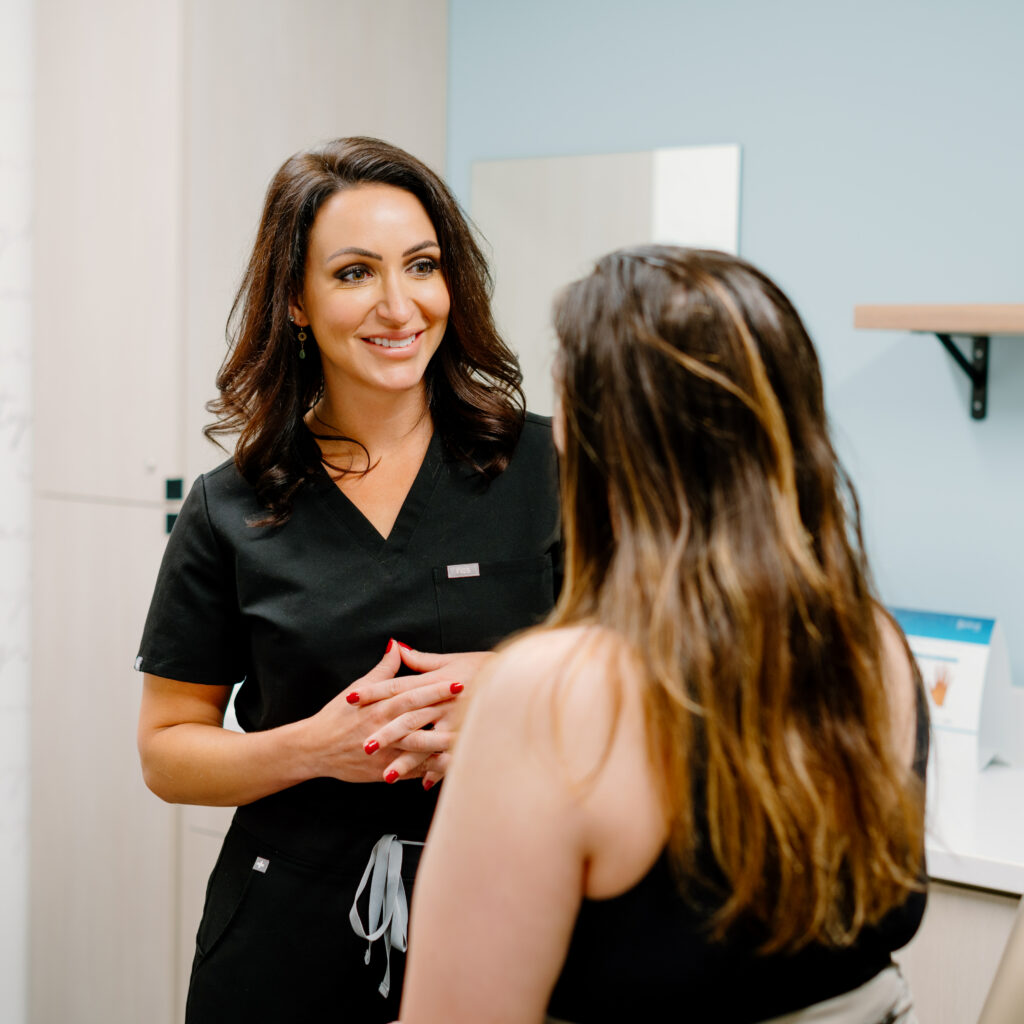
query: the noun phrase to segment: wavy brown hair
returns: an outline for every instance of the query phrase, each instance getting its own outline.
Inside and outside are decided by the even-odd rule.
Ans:
[[[723,253],[653,246],[618,251],[600,260],[590,276],[568,287],[557,304],[558,368],[566,438],[562,474],[566,579],[551,625],[587,622],[606,626],[634,651],[645,680],[645,712],[653,762],[671,824],[670,847],[684,890],[697,879],[720,896],[710,927],[719,938],[740,918],[759,920],[765,952],[817,942],[842,947],[920,888],[923,850],[923,785],[901,760],[892,726],[892,705],[885,685],[879,613],[864,554],[857,501],[829,439],[818,358],[799,316],[781,290],[751,265]]]
[[[228,320],[229,353],[217,377],[218,397],[206,406],[218,419],[204,430],[207,437],[238,432],[234,461],[269,513],[257,525],[278,525],[288,520],[295,491],[322,462],[320,451],[303,418],[323,392],[323,372],[316,344],[307,346],[304,360],[288,320],[288,304],[302,293],[310,231],[320,208],[335,192],[367,184],[391,185],[409,192],[421,202],[438,235],[441,268],[452,302],[443,340],[427,371],[426,380],[430,413],[447,451],[489,478],[505,470],[522,428],[524,408],[519,361],[497,333],[490,307],[492,281],[488,264],[459,206],[444,182],[425,164],[399,148],[373,138],[351,136],[293,155],[282,165],[269,186],[255,244]]]

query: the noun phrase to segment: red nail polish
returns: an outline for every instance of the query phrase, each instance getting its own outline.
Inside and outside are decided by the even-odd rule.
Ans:
[[[451,684],[450,691],[453,694],[457,694],[463,691],[464,685],[460,682],[456,682]]]
[[[399,777],[399,774],[397,770],[392,769],[386,773],[385,778],[385,783],[391,784],[397,781]]]
[[[433,780],[427,779],[425,777],[422,784],[425,791],[429,791],[435,784]]]
[[[394,639],[389,639],[386,649],[385,654],[390,653],[391,649],[392,649],[396,642]]]
[[[397,642],[400,647],[406,650],[410,651],[412,650],[411,646],[402,642]]]
[[[350,693],[346,696],[346,700],[348,703],[353,705],[358,703],[360,699],[359,693],[354,691]]]
[[[375,739],[371,739],[364,744],[364,752],[369,755],[375,753],[379,748],[379,743]]]

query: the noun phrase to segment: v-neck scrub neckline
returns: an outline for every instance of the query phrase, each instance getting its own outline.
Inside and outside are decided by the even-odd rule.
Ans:
[[[331,477],[327,468],[322,465],[311,483],[315,493],[323,499],[330,511],[344,528],[350,531],[354,538],[370,552],[379,557],[404,550],[418,523],[428,512],[430,501],[439,480],[444,463],[442,444],[436,429],[431,437],[422,461],[391,529],[386,537],[374,526],[348,495],[343,492]]]

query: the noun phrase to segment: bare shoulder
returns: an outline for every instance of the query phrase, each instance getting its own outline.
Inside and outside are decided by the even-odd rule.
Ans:
[[[892,709],[892,718],[897,745],[906,762],[911,764],[915,744],[917,703],[917,679],[908,645],[900,628],[886,611],[880,607],[876,609],[876,620],[882,645],[882,657],[885,685]]]
[[[582,678],[603,679],[608,676],[609,656],[617,660],[623,656],[625,644],[618,635],[603,627],[586,624],[531,632],[505,647],[493,661],[488,675],[497,686],[518,685],[543,689],[549,686],[555,676],[568,681]]]
[[[531,633],[502,650],[489,667],[473,705],[481,704],[481,717],[526,729],[532,742],[558,750],[571,763],[585,763],[606,746],[602,739],[624,714],[626,706],[637,702],[629,697],[637,674],[626,644],[616,633],[601,627],[581,625]]]

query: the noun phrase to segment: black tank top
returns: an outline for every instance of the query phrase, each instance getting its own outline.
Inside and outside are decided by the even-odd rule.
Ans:
[[[606,900],[583,900],[563,968],[547,1010],[552,1017],[577,1024],[596,1024],[661,1018],[669,1007],[680,1020],[713,1021],[717,1024],[750,1024],[794,1011],[859,987],[890,964],[892,952],[906,944],[918,929],[925,909],[926,893],[914,893],[876,926],[862,931],[853,947],[839,950],[815,944],[790,954],[757,955],[756,950],[762,939],[758,926],[738,922],[723,941],[711,942],[706,926],[714,905],[709,898],[702,907],[699,890],[683,899],[667,856],[664,851],[646,876],[625,894]],[[915,770],[924,779],[928,745],[927,707],[919,684]],[[697,855],[706,865],[708,850]]]

